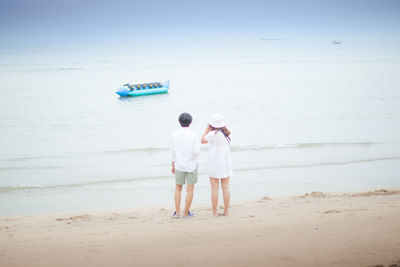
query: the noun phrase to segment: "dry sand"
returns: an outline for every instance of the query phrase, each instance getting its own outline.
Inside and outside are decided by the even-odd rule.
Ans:
[[[66,214],[0,218],[0,266],[178,266],[387,266],[400,266],[400,191],[379,190],[372,192],[338,195],[327,194],[316,192],[297,197],[274,199],[264,198],[257,201],[232,204],[230,217],[212,217],[210,208],[194,205],[192,211],[196,213],[196,217],[185,219],[174,219],[169,216],[172,210],[164,208],[154,208],[96,212],[85,214]]]

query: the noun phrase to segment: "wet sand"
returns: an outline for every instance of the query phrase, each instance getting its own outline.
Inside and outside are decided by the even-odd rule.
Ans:
[[[73,214],[54,214],[35,216],[13,217],[0,217],[0,266],[195,266],[391,266],[400,265],[400,190],[378,190],[377,191],[345,194],[327,194],[320,192],[314,192],[301,196],[272,199],[265,197],[259,200],[237,203],[232,203],[230,216],[213,217],[209,206],[196,206],[195,201],[192,210],[197,215],[193,218],[174,219],[170,217],[172,207],[155,207],[143,209],[118,210]]]

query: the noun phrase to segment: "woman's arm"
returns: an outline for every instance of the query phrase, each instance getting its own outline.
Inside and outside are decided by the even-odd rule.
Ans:
[[[206,129],[203,134],[201,138],[201,143],[203,144],[207,144],[208,142],[205,138],[205,136],[209,133],[210,129],[210,127],[211,126],[207,125]]]

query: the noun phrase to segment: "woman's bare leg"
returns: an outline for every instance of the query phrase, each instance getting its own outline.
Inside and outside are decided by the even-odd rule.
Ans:
[[[224,215],[228,215],[229,212],[230,196],[229,180],[230,178],[228,177],[226,178],[221,179],[221,185],[223,193],[224,205]]]
[[[216,216],[218,215],[217,212],[218,197],[219,185],[219,179],[210,177],[211,193],[211,199],[212,203],[213,215]]]

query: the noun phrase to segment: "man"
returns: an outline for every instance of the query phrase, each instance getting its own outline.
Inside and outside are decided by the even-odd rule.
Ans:
[[[187,183],[187,189],[185,205],[183,216],[194,216],[194,214],[190,212],[190,208],[193,197],[194,186],[198,180],[197,167],[198,169],[197,159],[200,153],[199,140],[196,133],[189,129],[189,127],[192,121],[192,116],[188,113],[182,113],[179,117],[179,122],[182,128],[172,133],[172,172],[175,176],[176,184],[175,192],[174,196],[175,200],[175,211],[172,216],[175,218],[180,218],[180,209],[182,186]]]

